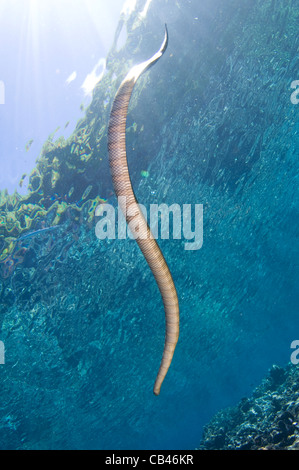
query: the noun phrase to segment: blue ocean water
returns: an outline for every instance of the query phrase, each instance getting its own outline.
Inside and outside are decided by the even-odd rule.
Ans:
[[[107,58],[107,72],[94,90],[92,103],[70,138],[46,146],[30,178],[29,195],[24,197],[1,195],[0,211],[1,275],[0,340],[5,344],[5,364],[1,364],[0,449],[194,449],[199,445],[204,424],[221,408],[232,405],[253,390],[273,364],[284,365],[290,361],[292,341],[298,339],[298,105],[296,91],[298,77],[298,2],[294,0],[244,0],[190,1],[139,0],[130,14],[120,20],[114,43]],[[127,149],[133,186],[139,201],[147,206],[152,203],[203,204],[203,247],[199,250],[185,251],[184,240],[158,240],[170,268],[179,296],[181,325],[180,336],[172,364],[158,398],[151,393],[162,355],[165,330],[163,304],[153,277],[134,240],[98,240],[95,234],[94,202],[101,200],[117,206],[109,170],[107,151],[107,127],[111,106],[117,87],[131,66],[148,58],[161,46],[165,22],[169,27],[169,47],[160,61],[141,78],[134,91],[127,121]],[[126,44],[119,49],[116,42],[126,28],[128,34]]]

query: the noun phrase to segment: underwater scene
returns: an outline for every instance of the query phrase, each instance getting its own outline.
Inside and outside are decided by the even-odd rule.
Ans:
[[[31,13],[16,14],[15,29],[4,34],[8,16],[7,0],[0,0],[0,42],[15,34],[22,67],[11,54],[1,55],[0,82],[0,379],[0,450],[134,450],[299,449],[299,386],[298,247],[299,67],[299,0],[90,0],[56,1],[41,14],[40,0],[22,0]],[[57,63],[57,57],[78,38],[71,59],[78,69],[83,66],[93,70],[85,84],[89,102],[75,88],[77,72]],[[38,21],[44,39],[58,33],[49,27],[50,15],[59,23],[63,7],[68,7],[68,22],[59,24],[67,35],[49,55],[33,26]],[[103,23],[107,23],[105,58],[101,49],[100,28],[75,28],[73,23],[80,12],[83,24],[95,3]],[[43,83],[52,82],[54,92],[63,83],[57,103],[27,78],[32,69]],[[31,62],[25,48],[35,38],[41,61]],[[17,110],[17,98],[33,89],[36,100]],[[53,78],[42,73],[45,62],[53,67]],[[10,66],[20,81],[10,82],[6,74]],[[91,55],[81,53],[85,38]],[[113,8],[115,23],[108,23]],[[44,122],[35,109],[43,110]],[[62,127],[58,117],[66,115]],[[16,113],[8,119],[9,109]]]

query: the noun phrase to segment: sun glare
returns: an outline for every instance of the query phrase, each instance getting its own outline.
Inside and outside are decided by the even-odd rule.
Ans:
[[[83,89],[85,96],[91,96],[92,92],[96,85],[102,78],[105,72],[106,68],[106,60],[103,58],[101,58],[90,73],[87,75],[81,87]]]

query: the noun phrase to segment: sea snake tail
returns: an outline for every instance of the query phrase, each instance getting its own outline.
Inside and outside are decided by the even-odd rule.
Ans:
[[[161,363],[154,386],[154,394],[159,395],[162,383],[170,366],[179,335],[179,307],[176,289],[169,269],[162,253],[138,205],[132,186],[128,168],[126,152],[126,121],[129,102],[135,84],[140,75],[156,62],[166,50],[168,42],[168,32],[165,24],[165,35],[164,40],[158,52],[151,58],[132,68],[122,82],[116,94],[111,111],[108,132],[108,145],[110,168],[115,191],[119,204],[128,224],[138,227],[138,236],[136,240],[155,278],[161,294],[165,310],[166,324],[166,332],[164,349]]]

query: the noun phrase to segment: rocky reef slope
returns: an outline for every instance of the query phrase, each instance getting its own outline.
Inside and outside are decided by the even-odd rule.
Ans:
[[[269,371],[269,375],[255,390],[251,398],[243,398],[237,406],[218,412],[204,429],[203,438],[199,449],[210,450],[294,450],[299,450],[299,368],[293,365],[288,365],[285,369],[275,365]]]

